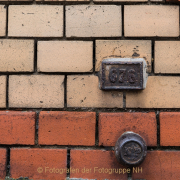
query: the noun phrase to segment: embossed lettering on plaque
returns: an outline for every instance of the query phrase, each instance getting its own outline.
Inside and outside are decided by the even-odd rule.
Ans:
[[[146,85],[147,77],[146,68],[146,64],[145,60],[141,58],[137,59],[123,58],[113,58],[111,59],[107,59],[103,60],[101,66],[99,75],[100,85],[100,89],[104,90],[108,90],[127,89],[144,89]]]

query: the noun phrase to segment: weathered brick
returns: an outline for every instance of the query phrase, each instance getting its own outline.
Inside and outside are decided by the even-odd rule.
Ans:
[[[11,169],[11,178],[27,177],[30,179],[36,180],[43,179],[51,179],[56,180],[65,179],[67,172],[66,174],[67,154],[67,150],[63,149],[43,149],[31,148],[33,149],[27,148],[12,148],[10,153],[11,153],[10,159]]]
[[[145,90],[133,92],[127,92],[126,95],[126,107],[130,108],[180,108],[180,98],[178,95],[180,92],[180,77],[162,76],[149,76],[148,80],[147,81],[147,86]]]
[[[178,41],[156,41],[155,44],[155,62],[154,60],[155,68],[155,73],[180,73],[179,68],[180,70],[180,64],[179,60],[180,52],[180,42]]]
[[[145,36],[154,36],[175,37],[179,36],[179,7],[177,6],[173,6],[153,5],[126,5],[124,11],[124,17],[125,15],[124,23],[125,27],[124,25],[125,30],[124,32],[125,36],[135,37],[136,36],[140,37]]]
[[[9,111],[0,111],[0,144],[23,144],[34,145],[35,137],[35,112],[27,112]]]
[[[151,72],[151,41],[147,40],[146,41],[138,40],[97,40],[96,43],[96,62],[95,66],[97,72],[98,71],[100,70],[100,66],[103,59],[116,57],[125,58],[144,58],[146,61],[148,69],[146,70],[149,72]]]
[[[0,76],[0,108],[5,108],[6,106],[6,82],[7,84],[6,80],[6,76]]]
[[[0,36],[5,36],[6,34],[6,9],[5,5],[0,5]]]
[[[66,6],[66,36],[69,37],[99,37],[108,37],[106,36],[114,37],[121,36],[122,32],[121,17],[121,6],[109,5],[78,5],[76,6]]]
[[[99,180],[106,179],[116,179],[127,180],[127,173],[123,174],[122,169],[129,171],[128,168],[123,166],[118,163],[114,154],[114,151],[92,150],[71,150],[70,155],[71,155],[71,159],[70,166],[71,168],[75,169],[74,173],[70,173],[70,177],[73,178],[93,179]]]
[[[116,142],[121,135],[125,132],[128,131],[132,131],[142,136],[148,146],[156,146],[157,144],[157,133],[156,116],[154,112],[149,112],[151,113],[100,113],[99,116],[99,145],[108,146],[115,146]]]
[[[123,106],[123,94],[122,92],[114,91],[103,91],[99,89],[99,81],[97,76],[91,75],[73,75],[67,77],[67,106],[70,107],[107,107],[112,108],[117,107],[122,108]]]
[[[9,7],[9,13],[8,30],[8,34],[9,36],[32,37],[62,37],[63,35],[63,6],[45,5],[12,5],[10,6]]]
[[[96,113],[94,112],[53,112],[55,111],[51,112],[47,111],[49,112],[41,112],[39,118],[39,144],[43,145],[55,145],[53,144],[62,145],[82,145],[91,146],[95,145],[95,131],[96,117]]]
[[[60,108],[64,107],[64,76],[60,75],[30,75],[32,76],[24,75],[11,75],[9,78],[9,107],[21,107],[32,108]]]
[[[7,161],[6,158],[7,154],[6,149],[2,148],[0,150],[0,179],[5,179],[6,175],[6,165]]]
[[[3,72],[32,72],[34,69],[34,41],[32,40],[14,40],[2,39],[4,40],[0,40],[0,46],[1,62],[0,71]]]
[[[163,146],[180,146],[180,131],[179,133],[180,125],[180,120],[179,122],[180,117],[180,113],[178,112],[161,112],[160,115],[160,145]]]
[[[45,72],[92,72],[93,68],[93,45],[92,41],[39,41],[38,44],[38,71]]]
[[[157,180],[162,180],[160,179],[166,180],[170,180],[178,179],[180,176],[180,170],[179,172],[180,164],[180,152],[176,151],[148,151],[147,155],[144,161],[139,167],[139,174],[138,171],[138,166],[136,170],[136,168],[134,168],[134,172],[132,175],[133,179],[138,179]]]

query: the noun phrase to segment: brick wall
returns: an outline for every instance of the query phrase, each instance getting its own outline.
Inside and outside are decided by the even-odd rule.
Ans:
[[[137,180],[141,179],[152,180],[175,180],[180,178],[180,54],[179,27],[179,7],[178,0],[173,2],[160,0],[47,0],[0,0],[0,179],[14,179],[49,180],[80,179]],[[98,74],[102,60],[110,57],[133,58],[144,58],[147,64],[147,71],[149,76],[146,89],[138,91],[103,91],[99,89]],[[148,147],[148,151],[146,159],[139,167],[130,169],[118,163],[114,154],[114,147],[118,138],[126,131],[132,131],[142,136]]]

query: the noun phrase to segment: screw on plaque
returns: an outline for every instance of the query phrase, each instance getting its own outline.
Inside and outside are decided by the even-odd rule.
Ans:
[[[145,142],[143,138],[139,135],[133,132],[129,131],[128,131],[124,133],[123,133],[119,139],[117,141],[115,147],[115,155],[118,161],[122,164],[130,167],[133,166],[137,166],[141,164],[144,160],[146,156],[147,152],[147,147]]]

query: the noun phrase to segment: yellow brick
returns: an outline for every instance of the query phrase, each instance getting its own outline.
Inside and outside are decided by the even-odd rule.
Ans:
[[[121,16],[121,6],[109,5],[78,5],[76,6],[66,6],[66,36],[69,37],[108,37],[106,36],[112,37],[121,36],[121,21],[122,23]]]
[[[5,36],[6,34],[6,10],[5,5],[0,5],[0,36]]]
[[[155,68],[155,73],[180,73],[180,42],[178,41],[156,41],[155,44],[155,62],[154,60]]]
[[[12,75],[10,76],[9,77],[9,107],[34,108],[63,108],[64,106],[64,76],[56,75],[30,75],[32,76],[24,75]]]
[[[1,56],[0,59],[1,63],[0,70],[2,72],[32,72],[34,69],[34,41],[32,40],[11,40],[3,39],[5,40],[0,40],[0,52]]]
[[[124,11],[125,21],[124,19],[125,36],[135,37],[135,36],[139,37],[146,36],[158,36],[171,37],[175,37],[179,36],[179,6],[175,6],[157,5],[126,5]]]
[[[148,68],[148,72],[151,72],[151,41],[133,40],[97,40],[96,43],[96,63],[95,68],[96,66],[96,71],[99,71],[102,60],[110,57],[133,58],[144,58],[146,61]]]
[[[17,36],[26,37],[24,36],[31,37],[59,37],[63,36],[63,6],[47,5],[13,5],[9,6],[9,14],[8,31],[8,35],[11,36]]]
[[[123,107],[123,94],[122,92],[114,91],[103,91],[99,89],[99,84],[98,77],[93,75],[71,75],[73,76],[68,76],[67,81],[67,106],[70,107],[99,107],[99,108],[103,107],[114,108],[116,107],[121,108]]]
[[[93,43],[90,41],[39,41],[38,44],[38,71],[45,72],[91,72],[93,69]]]
[[[160,76],[150,76],[147,82],[147,86],[145,90],[137,91],[133,91],[126,93],[126,107],[131,108],[180,108],[180,100],[179,96],[180,92],[180,77]]]
[[[5,108],[6,106],[6,76],[0,76],[0,108]]]

